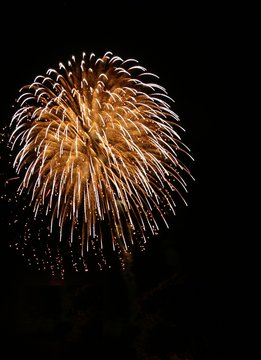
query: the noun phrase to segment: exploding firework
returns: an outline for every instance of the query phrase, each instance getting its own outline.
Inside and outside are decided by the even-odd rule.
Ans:
[[[87,58],[84,52],[80,61],[73,56],[66,66],[60,62],[58,70],[49,69],[45,76],[37,76],[31,84],[23,87],[17,101],[18,108],[12,117],[10,143],[14,154],[13,167],[21,180],[18,190],[19,195],[27,194],[35,218],[46,216],[49,220],[49,234],[58,233],[61,243],[65,241],[80,247],[82,256],[94,248],[102,252],[109,245],[118,254],[130,254],[135,243],[145,244],[149,236],[157,235],[162,220],[168,227],[168,213],[174,213],[176,195],[185,201],[183,195],[187,188],[184,178],[185,174],[191,175],[181,159],[189,155],[189,150],[182,141],[178,133],[181,129],[177,114],[171,109],[172,101],[165,89],[157,83],[158,76],[149,72],[134,59],[124,60],[108,52],[98,59],[93,53]]]

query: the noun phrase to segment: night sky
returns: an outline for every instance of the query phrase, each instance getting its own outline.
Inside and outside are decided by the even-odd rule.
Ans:
[[[29,5],[21,1],[17,6],[9,2],[1,13],[6,25],[1,22],[1,127],[8,125],[12,116],[12,106],[21,86],[31,82],[39,74],[45,74],[47,69],[57,67],[60,61],[65,62],[73,55],[80,55],[83,51],[101,56],[108,50],[123,58],[134,58],[149,71],[158,75],[160,84],[165,87],[175,102],[173,110],[180,116],[182,126],[186,129],[183,139],[195,160],[188,165],[196,181],[188,181],[187,207],[178,202],[177,213],[173,218],[169,229],[162,228],[158,237],[152,241],[147,250],[135,258],[131,272],[124,275],[119,270],[89,273],[85,276],[70,274],[65,284],[27,267],[26,261],[8,246],[12,235],[8,226],[6,203],[1,203],[1,312],[5,346],[11,354],[14,341],[22,353],[30,355],[40,353],[56,358],[65,354],[76,355],[85,354],[87,359],[98,359],[109,353],[116,359],[220,360],[225,358],[229,341],[228,335],[233,309],[232,296],[235,278],[232,263],[232,249],[235,243],[232,227],[231,211],[235,204],[231,189],[233,182],[229,177],[233,155],[228,152],[228,130],[232,127],[230,123],[223,124],[227,98],[226,74],[230,65],[229,58],[232,36],[228,31],[230,16],[225,10],[214,6],[209,7],[187,4],[176,6],[165,0],[156,2],[146,1],[81,2],[77,1],[37,1]],[[4,183],[10,169],[6,165],[6,149],[1,144],[1,196],[5,191]]]

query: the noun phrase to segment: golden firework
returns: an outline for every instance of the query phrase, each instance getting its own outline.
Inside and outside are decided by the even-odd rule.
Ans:
[[[49,69],[45,76],[37,76],[31,84],[23,87],[18,101],[19,107],[12,119],[11,126],[14,127],[10,139],[15,156],[14,165],[16,172],[23,178],[19,188],[20,194],[25,190],[29,191],[35,217],[43,210],[51,216],[50,233],[58,224],[61,240],[68,235],[64,230],[69,223],[71,243],[79,238],[82,252],[89,250],[95,239],[99,241],[100,250],[106,241],[110,240],[114,249],[120,249],[129,252],[137,237],[145,243],[148,236],[157,234],[159,229],[158,216],[167,224],[167,213],[174,212],[176,194],[185,201],[182,194],[187,189],[183,174],[191,174],[180,158],[182,153],[189,156],[189,149],[183,144],[177,130],[182,129],[178,123],[178,117],[171,108],[171,99],[164,88],[156,83],[157,76],[149,72],[134,59],[124,60],[108,51],[101,59],[92,54],[87,59],[84,52],[79,63],[73,56],[66,66],[60,63],[59,70]],[[108,225],[105,231],[110,231],[110,236],[104,233],[104,222]]]

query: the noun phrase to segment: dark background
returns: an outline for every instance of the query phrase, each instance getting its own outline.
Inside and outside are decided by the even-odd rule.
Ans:
[[[86,358],[100,359],[106,354],[123,359],[187,359],[225,359],[231,350],[230,330],[234,321],[234,290],[238,282],[235,264],[240,246],[234,229],[238,220],[232,214],[239,201],[235,195],[235,179],[231,176],[235,166],[233,159],[235,150],[231,150],[231,133],[235,120],[227,114],[229,95],[234,74],[232,56],[238,40],[238,24],[237,9],[230,10],[225,6],[192,4],[174,5],[169,1],[141,1],[105,2],[58,1],[8,3],[2,11],[1,34],[1,127],[9,124],[12,114],[12,106],[20,88],[51,67],[56,68],[60,61],[65,62],[73,55],[93,52],[100,57],[108,50],[124,59],[135,58],[143,66],[160,77],[160,83],[175,101],[174,110],[180,117],[182,126],[187,130],[182,139],[190,149],[195,161],[189,165],[195,180],[188,183],[187,207],[180,205],[169,229],[162,229],[157,239],[152,241],[146,252],[138,256],[131,273],[126,278],[118,272],[89,274],[84,280],[72,276],[66,284],[55,282],[27,267],[25,261],[8,247],[8,225],[2,222],[1,255],[1,324],[5,344],[11,353],[14,342],[27,355],[39,353],[50,356],[85,353]],[[5,169],[1,168],[1,192],[4,192]],[[3,204],[0,208],[4,215],[5,209]],[[132,319],[138,314],[138,320]]]

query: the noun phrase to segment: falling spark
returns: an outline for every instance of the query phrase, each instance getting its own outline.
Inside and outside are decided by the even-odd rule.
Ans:
[[[185,156],[192,159],[189,148],[184,145],[178,132],[184,130],[179,124],[179,119],[171,106],[173,101],[162,86],[157,83],[158,76],[149,72],[134,59],[124,60],[108,51],[99,59],[93,53],[88,58],[84,52],[80,62],[73,55],[67,65],[59,63],[59,70],[49,69],[45,76],[37,76],[31,84],[23,87],[17,100],[18,108],[12,117],[10,143],[14,157],[13,166],[21,181],[18,191],[20,195],[28,193],[35,218],[45,215],[50,217],[50,234],[54,233],[54,227],[58,229],[61,242],[68,237],[68,228],[70,233],[69,244],[78,242],[81,249],[81,256],[93,249],[101,251],[110,243],[113,250],[119,253],[130,254],[133,246],[137,240],[144,245],[149,236],[158,235],[161,220],[168,226],[168,213],[175,213],[175,201],[176,195],[186,203],[183,194],[187,192],[187,185],[184,179],[185,174],[192,175],[181,159]]]

